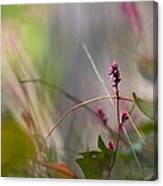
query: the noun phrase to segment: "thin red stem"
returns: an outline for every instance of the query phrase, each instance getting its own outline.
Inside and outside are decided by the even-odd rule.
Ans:
[[[118,129],[118,137],[116,147],[113,158],[111,165],[109,169],[108,176],[107,174],[107,179],[109,179],[111,175],[111,173],[116,162],[116,159],[119,146],[120,140],[121,127],[120,116],[120,112],[119,101],[120,99],[118,87],[116,87],[116,97],[117,103],[116,107],[117,109],[117,115]]]

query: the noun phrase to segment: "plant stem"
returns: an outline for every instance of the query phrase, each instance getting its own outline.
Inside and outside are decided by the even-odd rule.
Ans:
[[[46,140],[50,137],[53,132],[64,119],[70,114],[78,109],[91,103],[92,103],[106,99],[110,98],[115,99],[117,99],[116,96],[111,96],[105,95],[107,96],[102,96],[93,98],[85,101],[79,104],[74,105],[71,109],[66,112],[60,117],[57,120],[55,124],[49,131],[47,135]],[[118,101],[119,103],[119,99],[127,101],[132,101],[132,99],[124,97],[118,97]]]
[[[101,76],[95,64],[94,60],[93,60],[91,55],[89,51],[88,50],[87,46],[83,43],[82,46],[88,58],[95,73],[103,88],[105,92],[108,96],[111,96],[105,84],[104,80]],[[111,98],[110,101],[114,109],[114,104]]]
[[[117,111],[117,115],[118,129],[118,137],[116,147],[113,158],[111,165],[108,172],[107,179],[109,179],[111,175],[113,168],[116,162],[116,159],[119,146],[120,140],[121,129],[120,114],[119,99],[120,101],[119,91],[117,85],[116,87],[116,96],[117,106],[116,104]]]

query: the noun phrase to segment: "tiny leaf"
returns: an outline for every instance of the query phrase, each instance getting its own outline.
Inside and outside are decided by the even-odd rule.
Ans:
[[[110,157],[107,157],[105,153],[97,151],[89,151],[91,152],[81,153],[83,154],[83,158],[80,158],[76,160],[76,161],[82,170],[84,174],[85,178],[90,179],[102,179],[104,176],[104,171],[107,171],[110,165]]]
[[[154,117],[153,102],[146,101],[142,99],[137,97],[135,93],[133,93],[133,97],[135,102],[137,106],[140,110],[145,115],[149,118],[153,120],[154,118]]]
[[[76,178],[76,177],[73,171],[66,165],[62,163],[58,163],[44,162],[40,162],[41,165],[47,167],[49,169],[53,170],[56,176],[57,174],[59,177],[66,178]]]
[[[98,139],[98,148],[102,150],[103,151],[108,150],[106,146],[105,145],[104,141],[103,141],[101,136],[99,134]]]
[[[77,159],[76,161],[82,170],[84,174],[85,178],[90,179],[102,179],[105,177],[105,173],[109,170],[110,166],[110,165],[114,151],[111,151],[106,147],[104,142],[101,136],[99,134],[97,143],[98,147],[101,151],[88,151],[80,153],[78,154],[82,155],[82,158]]]

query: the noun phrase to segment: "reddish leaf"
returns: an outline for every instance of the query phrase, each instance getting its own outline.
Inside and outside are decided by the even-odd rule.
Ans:
[[[60,177],[69,178],[76,178],[76,176],[72,170],[70,170],[70,168],[66,165],[62,163],[54,163],[44,162],[40,162],[40,164],[48,168],[49,169],[54,170],[56,174],[62,176]]]

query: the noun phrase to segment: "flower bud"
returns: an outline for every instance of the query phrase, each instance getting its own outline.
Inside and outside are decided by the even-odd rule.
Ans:
[[[112,84],[113,87],[117,87],[119,82],[121,81],[119,67],[117,62],[115,61],[110,65],[109,66],[109,70],[108,68],[109,73],[108,73],[111,78]]]
[[[102,108],[98,108],[96,111],[96,113],[97,117],[101,120],[104,125],[107,125],[107,122],[108,120],[105,114],[105,113]]]
[[[113,141],[109,141],[108,146],[109,150],[114,150],[115,148]]]
[[[121,123],[124,123],[129,119],[128,112],[125,112],[121,113]]]

